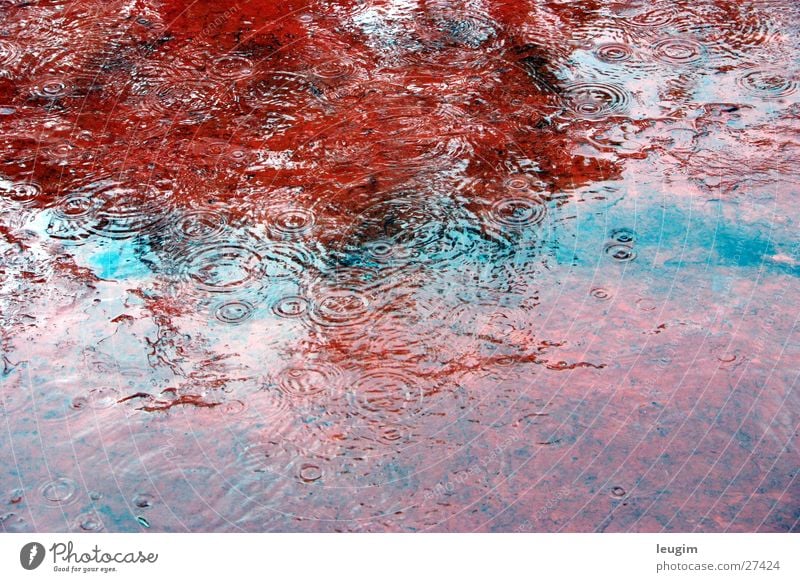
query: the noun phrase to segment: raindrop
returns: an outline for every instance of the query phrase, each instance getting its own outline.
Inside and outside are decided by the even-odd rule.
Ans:
[[[42,191],[41,187],[37,184],[28,182],[9,182],[0,180],[0,191],[13,201],[22,205],[32,205],[40,195]]]
[[[42,422],[61,422],[73,417],[88,405],[88,400],[85,396],[76,398],[63,391],[58,387],[50,384],[46,384],[36,390],[33,403],[38,420]]]
[[[378,261],[383,262],[389,261],[397,255],[394,242],[390,240],[377,240],[366,243],[365,247],[369,254]]]
[[[314,395],[323,392],[333,394],[340,390],[342,383],[342,372],[335,366],[328,364],[310,364],[302,367],[288,368],[281,373],[279,384],[280,389],[288,395],[301,397]]]
[[[377,433],[377,440],[383,444],[392,445],[400,443],[404,441],[408,438],[407,430],[404,426],[388,424],[380,426]]]
[[[12,490],[7,497],[7,503],[13,505],[21,503],[24,497],[24,491],[19,488]]]
[[[46,151],[55,159],[62,162],[69,160],[72,155],[76,150],[75,145],[65,139],[48,147]]]
[[[612,63],[624,62],[630,60],[633,54],[631,47],[622,43],[607,43],[597,47],[595,51],[597,58],[605,62]]]
[[[373,269],[351,268],[344,268],[322,276],[312,283],[308,291],[311,309],[309,313],[311,320],[320,326],[328,328],[355,329],[366,321],[373,308],[373,300],[378,298],[379,285],[382,281]]]
[[[144,509],[152,507],[154,502],[154,498],[153,495],[145,493],[141,493],[136,495],[133,499],[133,503],[136,508]]]
[[[711,353],[719,363],[720,367],[725,368],[732,367],[742,361],[742,356],[733,344],[733,339],[730,335],[726,335],[712,342]]]
[[[152,109],[155,113],[163,115],[174,115],[182,113],[188,116],[196,123],[208,119],[220,96],[223,92],[223,88],[215,84],[192,81],[172,81],[165,83],[149,93],[142,105],[147,109]]]
[[[619,486],[616,486],[611,489],[611,492],[612,496],[617,497],[622,497],[626,495],[626,493],[625,489]]]
[[[57,79],[49,79],[44,81],[35,88],[34,92],[37,96],[45,98],[54,99],[62,96],[66,93],[68,85],[63,80]]]
[[[507,187],[513,190],[521,190],[526,189],[530,187],[530,182],[526,177],[522,176],[512,176],[504,183]]]
[[[224,79],[242,79],[251,76],[254,72],[254,65],[248,58],[236,55],[226,55],[218,58],[212,63],[212,70],[213,74]]]
[[[192,248],[188,255],[182,256],[184,276],[197,290],[212,293],[232,293],[248,288],[260,288],[269,280],[296,279],[311,261],[300,248],[277,243],[266,245],[254,238],[240,243],[229,240],[205,244]]]
[[[310,463],[304,463],[300,465],[298,473],[301,480],[306,483],[310,483],[314,482],[318,480],[322,477],[322,471],[320,467],[314,464]]]
[[[605,251],[613,260],[621,262],[626,262],[635,259],[637,255],[631,246],[617,243],[610,243],[605,247]]]
[[[349,395],[355,413],[370,419],[385,420],[411,417],[421,413],[424,395],[422,387],[410,376],[401,371],[393,369],[378,369],[364,375],[356,381]]]
[[[217,320],[229,324],[238,324],[244,322],[253,315],[255,308],[252,304],[246,301],[234,300],[225,303],[217,307],[214,314]]]
[[[18,58],[20,51],[19,47],[15,44],[6,40],[0,40],[0,66],[13,64]]]
[[[78,396],[73,399],[71,403],[71,407],[78,410],[88,407],[88,399],[84,396]]]
[[[643,311],[654,311],[657,307],[656,303],[649,299],[645,298],[641,298],[636,301],[636,303],[639,309]]]
[[[87,404],[90,408],[97,410],[106,409],[115,405],[120,398],[120,394],[117,389],[110,387],[101,387],[90,390],[86,398]]]
[[[77,497],[77,484],[74,480],[63,477],[44,483],[40,488],[40,493],[45,500],[51,504],[58,505],[63,505],[75,500]]]
[[[273,305],[272,309],[274,313],[280,317],[287,318],[296,318],[301,317],[308,311],[309,303],[307,299],[301,296],[288,296],[280,299]]]
[[[19,374],[14,374],[13,376],[4,380],[0,387],[0,416],[10,416],[15,412],[29,406],[31,402],[29,390]]]
[[[490,209],[492,219],[497,223],[502,226],[513,229],[520,229],[541,223],[545,218],[547,208],[543,201],[534,198],[522,197],[514,197],[495,202]]]
[[[248,395],[246,400],[248,408],[252,415],[262,420],[269,421],[275,424],[280,420],[286,419],[290,413],[291,404],[282,391],[274,389],[267,389],[265,388]]]
[[[104,524],[100,516],[95,512],[87,512],[89,513],[84,513],[78,516],[75,521],[75,528],[87,532],[97,532],[104,529]]]
[[[667,38],[656,43],[653,47],[654,55],[661,61],[672,64],[687,64],[696,62],[702,59],[705,54],[705,47],[698,42],[687,38]]]
[[[369,312],[370,303],[368,298],[360,291],[356,289],[341,289],[337,290],[329,290],[314,299],[311,315],[313,320],[324,327],[346,327],[356,325],[364,322]]]
[[[222,233],[227,226],[227,222],[224,216],[216,212],[208,210],[198,210],[187,213],[176,222],[174,227],[177,234],[187,239],[197,241],[213,239]]]
[[[354,65],[348,61],[338,61],[334,60],[324,62],[313,67],[312,72],[315,76],[326,79],[331,79],[343,77],[351,74],[354,70]]]
[[[262,257],[257,250],[244,246],[229,244],[220,244],[211,246],[201,247],[189,255],[185,274],[198,289],[205,291],[226,293],[235,291],[244,287],[249,283],[259,281],[262,268]]]
[[[794,94],[797,90],[798,85],[796,81],[785,76],[783,72],[768,70],[753,70],[741,76],[738,81],[740,86],[749,93],[755,96],[766,100],[783,98]]]
[[[621,228],[613,230],[610,234],[610,238],[614,241],[622,244],[631,245],[635,240],[635,234],[633,230],[626,228]]]
[[[399,192],[389,200],[377,203],[360,213],[351,233],[353,252],[362,252],[365,248],[377,261],[399,263],[423,256],[429,261],[440,261],[450,256],[456,248],[459,211],[450,201],[433,196],[425,196],[423,192]]]
[[[254,156],[251,150],[237,147],[231,150],[223,161],[227,161],[227,164],[221,164],[220,168],[229,166],[234,167],[240,167],[245,166],[252,162]]]
[[[148,233],[163,221],[168,211],[167,192],[152,185],[130,186],[114,180],[99,180],[69,195],[60,201],[56,209],[57,215],[65,220],[74,221],[81,228],[95,235],[115,239],[127,239]]]
[[[145,517],[141,516],[137,516],[136,519],[139,524],[143,527],[148,529],[152,527],[149,521]]]
[[[599,300],[607,300],[611,298],[611,293],[607,289],[596,287],[591,290],[590,293],[591,296]]]
[[[584,82],[568,85],[564,90],[564,95],[568,106],[573,113],[580,118],[590,120],[602,119],[613,115],[625,113],[628,108],[631,98],[629,93],[621,87],[616,85],[598,82]]]
[[[646,12],[637,14],[627,20],[629,23],[639,27],[650,28],[661,28],[672,22],[675,16],[675,7],[660,7]]]
[[[232,400],[223,403],[218,407],[216,409],[228,415],[236,415],[241,413],[248,407],[245,403],[239,400]]]
[[[61,199],[54,208],[54,213],[61,218],[68,220],[73,219],[77,219],[87,215],[95,209],[96,205],[90,197],[78,194],[72,194]]]
[[[299,236],[307,233],[313,228],[316,219],[314,213],[309,210],[298,208],[291,208],[283,210],[271,217],[270,222],[270,226],[277,234],[284,235],[291,237]]]

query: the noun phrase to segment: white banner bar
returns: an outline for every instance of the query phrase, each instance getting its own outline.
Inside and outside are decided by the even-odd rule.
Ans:
[[[655,580],[800,580],[800,537],[790,534],[346,534],[114,534],[85,535],[7,534],[0,536],[0,572],[3,580],[112,580],[117,582],[192,576],[221,580],[315,580],[350,582],[384,580],[536,580],[559,579],[563,576],[610,579],[616,582]]]

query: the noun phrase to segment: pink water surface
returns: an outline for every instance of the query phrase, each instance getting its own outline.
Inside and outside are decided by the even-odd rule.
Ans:
[[[171,0],[0,0],[0,347],[0,531],[493,531],[786,532],[800,529],[798,430],[800,185],[800,7],[791,0],[610,1],[388,0],[179,2]]]

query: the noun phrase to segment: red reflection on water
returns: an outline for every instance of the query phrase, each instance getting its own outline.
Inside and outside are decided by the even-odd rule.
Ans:
[[[795,531],[797,527],[795,373],[799,354],[792,340],[799,255],[792,236],[797,126],[796,8],[788,2],[592,2],[428,1],[192,3],[88,0],[77,2],[5,3],[0,9],[0,124],[4,137],[0,159],[3,349],[2,415],[9,435],[0,522],[6,530],[154,531]]]

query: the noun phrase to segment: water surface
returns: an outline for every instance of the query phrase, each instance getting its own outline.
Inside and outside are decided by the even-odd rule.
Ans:
[[[170,0],[0,1],[0,338],[3,360],[0,384],[0,529],[7,531],[797,531],[800,518],[798,455],[799,286],[800,7],[791,0],[558,1],[424,0],[177,2]]]

